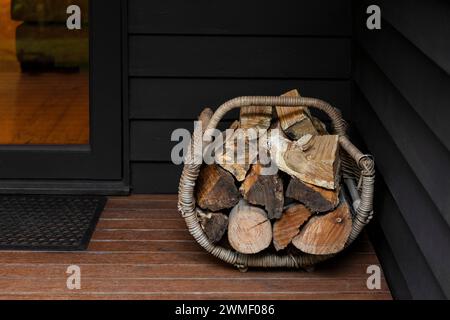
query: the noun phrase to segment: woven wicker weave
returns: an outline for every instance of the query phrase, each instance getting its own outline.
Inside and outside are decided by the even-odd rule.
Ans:
[[[220,121],[226,113],[236,108],[244,108],[250,106],[305,106],[321,110],[329,116],[332,122],[332,126],[335,134],[339,135],[339,141],[341,149],[342,169],[343,178],[350,190],[350,194],[355,205],[353,219],[352,230],[346,246],[350,245],[357,237],[366,224],[371,220],[373,213],[373,197],[375,176],[374,163],[371,156],[361,153],[350,141],[346,135],[346,123],[343,119],[339,110],[320,99],[299,97],[240,97],[229,101],[219,107],[210,120],[207,129],[215,129]],[[210,241],[204,232],[197,216],[194,191],[196,180],[199,174],[201,164],[185,164],[179,184],[178,207],[181,214],[185,220],[190,233],[205,250],[218,258],[239,268],[244,270],[248,267],[287,267],[308,268],[333,256],[331,255],[313,255],[307,254],[291,255],[287,254],[283,255],[263,253],[252,255],[247,255],[230,250],[214,244]],[[350,188],[358,183],[359,188]],[[192,139],[192,144],[197,140]]]

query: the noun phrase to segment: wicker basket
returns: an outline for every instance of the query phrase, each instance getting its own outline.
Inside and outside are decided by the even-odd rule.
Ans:
[[[346,123],[342,118],[340,111],[324,101],[314,98],[294,97],[240,97],[229,101],[219,107],[210,120],[207,129],[215,129],[225,114],[231,110],[251,106],[305,106],[318,109],[326,113],[331,119],[334,132],[339,138],[342,167],[342,178],[347,186],[350,195],[353,201],[353,217],[352,230],[346,246],[350,245],[358,236],[366,224],[370,222],[373,214],[373,198],[375,174],[374,162],[371,156],[361,153],[350,141],[346,135]],[[247,255],[230,250],[214,244],[210,241],[204,232],[197,216],[194,191],[196,180],[199,174],[201,164],[185,164],[179,184],[178,205],[179,210],[186,223],[190,233],[205,250],[218,258],[243,270],[249,267],[284,267],[307,268],[328,259],[334,255],[314,255],[306,254],[292,255],[288,254],[282,255],[271,253],[263,253],[252,255]],[[196,139],[191,139],[193,144]]]

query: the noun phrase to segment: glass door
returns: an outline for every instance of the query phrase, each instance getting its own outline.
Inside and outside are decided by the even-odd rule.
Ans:
[[[64,180],[117,180],[122,178],[122,49],[122,1],[92,0],[0,0],[0,184],[19,179]]]
[[[88,0],[78,1],[76,6],[69,1],[59,0],[49,1],[27,0],[0,0],[0,129],[0,144],[5,145],[89,145],[89,25]]]

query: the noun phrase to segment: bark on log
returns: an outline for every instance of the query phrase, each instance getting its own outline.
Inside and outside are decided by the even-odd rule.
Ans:
[[[221,213],[216,213],[208,212],[210,213],[205,213],[198,209],[198,216],[200,220],[201,225],[205,233],[212,243],[216,243],[220,241],[223,237],[228,227],[228,218],[225,214]]]
[[[325,124],[320,120],[316,117],[312,116],[311,118],[314,126],[316,129],[319,135],[329,135],[329,132],[328,132]]]
[[[240,188],[241,193],[246,201],[252,204],[257,205],[264,206],[266,210],[269,219],[280,218],[282,213],[284,200],[283,186],[283,182],[278,174],[270,175],[265,174],[263,166],[255,163]]]
[[[299,179],[304,182],[328,189],[336,189],[338,182],[338,174],[340,162],[338,156],[339,144],[337,135],[315,136],[308,136],[312,138],[305,144],[303,138],[296,142],[292,142],[284,138],[280,135],[270,135],[270,151],[272,159],[277,165],[279,169],[294,177]]]
[[[312,185],[313,184],[304,183],[296,178],[292,178],[290,182],[286,191],[286,196],[302,203],[313,212],[325,212],[333,210],[339,203],[339,186],[334,190],[330,190]]]
[[[285,107],[277,106],[276,109],[279,120],[282,128],[285,133],[293,140],[297,140],[306,134],[317,135],[318,133],[311,119],[311,116],[307,107],[297,106],[299,107]],[[292,90],[282,95],[282,97],[300,97],[300,93],[296,90]]]
[[[336,210],[324,215],[312,217],[308,223],[301,230],[299,235],[294,238],[292,242],[295,247],[306,253],[317,255],[335,254],[343,250],[348,239],[352,228],[352,219],[350,209],[347,203],[343,197],[341,197],[341,203]]]
[[[213,211],[217,211],[228,208],[234,207],[239,201],[240,196],[233,177],[228,172],[216,165],[209,165],[202,168],[197,181],[196,190],[196,200],[198,205],[203,209]]]
[[[276,250],[278,251],[286,248],[293,239],[295,237],[300,233],[300,227],[309,219],[312,214],[304,205],[299,204],[295,204],[288,207],[283,213],[281,219],[275,222],[273,226],[273,243]]]
[[[266,213],[263,209],[249,205],[245,200],[241,200],[237,206],[233,208],[229,216],[228,239],[231,246],[238,252],[246,254],[254,254],[260,252],[268,247],[272,241],[272,227]]]

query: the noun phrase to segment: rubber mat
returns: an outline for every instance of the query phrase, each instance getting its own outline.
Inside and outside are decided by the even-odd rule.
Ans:
[[[101,213],[106,203],[106,197],[98,196],[70,196],[36,195],[0,195],[0,250],[70,251],[86,250],[91,238]]]

